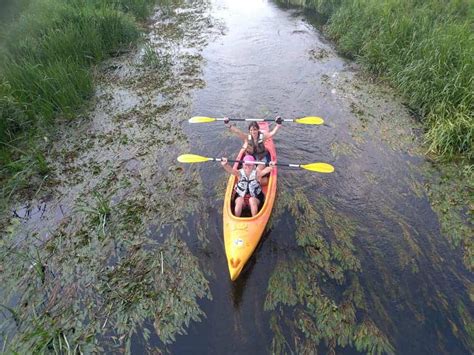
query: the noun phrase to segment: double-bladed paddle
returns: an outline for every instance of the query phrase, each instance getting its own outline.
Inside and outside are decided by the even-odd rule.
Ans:
[[[334,171],[334,167],[330,164],[318,162],[319,163],[301,164],[296,164],[276,163],[275,166],[282,166],[289,167],[300,168],[311,171],[322,173],[331,173]],[[213,158],[192,154],[183,154],[178,157],[177,160],[182,163],[198,163],[210,161],[222,161],[222,158]],[[228,159],[227,161],[231,163],[238,162],[242,164],[243,160],[232,160]],[[267,163],[260,161],[256,161],[251,164],[261,164],[266,165]]]
[[[293,122],[303,124],[316,125],[320,125],[324,124],[324,120],[320,117],[313,116],[304,117],[293,119],[282,119],[282,122]],[[196,116],[189,119],[189,123],[206,123],[218,121],[225,121],[227,118],[215,118],[199,116]],[[262,119],[250,118],[246,119],[242,118],[228,118],[229,121],[250,121],[263,122],[261,121],[275,122],[275,119]]]

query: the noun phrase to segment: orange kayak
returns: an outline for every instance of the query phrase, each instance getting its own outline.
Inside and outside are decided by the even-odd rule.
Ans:
[[[232,174],[229,178],[224,201],[223,214],[223,224],[225,249],[230,277],[232,281],[236,280],[257,246],[262,236],[267,223],[270,217],[276,196],[277,176],[277,169],[275,166],[269,177],[268,184],[261,187],[266,198],[257,215],[250,217],[236,217],[233,212],[233,203],[234,189],[238,178]],[[265,147],[270,152],[271,160],[276,161],[276,152],[273,141],[271,138],[265,141]],[[267,133],[269,128],[267,122],[259,122],[260,130]],[[236,160],[240,160],[244,157],[245,150],[241,149]],[[234,163],[234,168],[238,169],[238,163]]]

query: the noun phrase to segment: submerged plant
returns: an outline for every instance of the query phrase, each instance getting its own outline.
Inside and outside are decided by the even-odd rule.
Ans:
[[[199,321],[203,314],[197,302],[197,298],[210,297],[207,281],[199,271],[197,260],[190,252],[174,229],[160,245],[147,237],[142,224],[135,226],[133,235],[128,227],[130,210],[118,205],[111,208],[101,195],[96,195],[97,207],[90,209],[81,208],[77,211],[85,214],[84,225],[72,235],[56,234],[42,247],[31,247],[27,238],[17,242],[12,235],[2,241],[0,259],[3,266],[0,279],[8,291],[3,308],[9,311],[16,324],[13,328],[10,317],[4,318],[0,327],[4,334],[11,334],[5,349],[16,352],[29,352],[72,351],[91,352],[125,346],[129,348],[132,335],[143,328],[147,320],[154,320],[157,334],[164,344],[174,341],[176,334],[182,334],[190,321]],[[106,216],[111,216],[107,230],[96,230],[89,228]],[[110,342],[103,340],[99,344],[97,334],[107,335]],[[93,233],[99,233],[102,238],[95,238]],[[19,297],[17,304],[12,301]]]
[[[386,334],[381,331],[369,317],[364,299],[364,295],[355,273],[361,269],[360,261],[354,256],[355,248],[352,241],[356,231],[356,225],[348,219],[333,209],[328,201],[319,196],[319,202],[317,207],[310,203],[306,195],[297,190],[290,196],[280,195],[280,199],[295,220],[297,226],[295,238],[300,249],[287,260],[279,262],[269,281],[265,303],[265,310],[273,311],[270,325],[274,332],[272,351],[279,354],[290,352],[303,353],[312,352],[324,343],[328,350],[334,352],[337,347],[349,347],[354,346],[357,350],[371,354],[394,353],[394,349]],[[332,287],[330,281],[347,287],[347,291],[341,294]],[[321,231],[324,227],[324,221],[332,231],[333,237],[325,237]],[[290,336],[283,336],[281,327],[289,328]],[[288,305],[292,309],[293,315],[289,315]]]

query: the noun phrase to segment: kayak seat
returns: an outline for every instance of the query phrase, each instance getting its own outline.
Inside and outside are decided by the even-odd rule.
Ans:
[[[245,208],[249,208],[250,206],[249,202],[250,196],[251,195],[247,194],[244,197],[244,206]]]
[[[251,213],[249,201],[250,197],[250,194],[246,194],[244,197],[244,204],[242,212],[241,217],[251,217]],[[235,200],[237,196],[237,195],[234,190],[234,192],[233,197],[231,201],[231,210],[234,211],[235,211]],[[261,200],[258,211],[260,211],[264,203],[264,200]]]

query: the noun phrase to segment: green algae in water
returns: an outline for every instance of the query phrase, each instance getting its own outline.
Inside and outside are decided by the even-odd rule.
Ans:
[[[364,293],[355,273],[362,271],[352,241],[357,231],[357,224],[350,218],[335,210],[328,200],[319,195],[316,203],[310,203],[307,197],[302,190],[295,189],[293,194],[280,192],[278,205],[289,211],[297,226],[295,237],[300,249],[299,256],[292,254],[285,260],[280,260],[270,278],[268,285],[264,308],[271,312],[270,327],[273,331],[272,352],[277,353],[295,352],[300,353],[311,352],[323,345],[330,351],[334,351],[338,347],[351,347],[370,354],[394,353],[394,349],[387,337],[369,317]],[[341,293],[334,286],[338,284],[345,286],[345,291]],[[329,228],[330,235],[321,234],[325,227]],[[289,330],[289,335],[285,337],[283,329]]]
[[[141,333],[147,341],[150,337],[148,325],[152,323],[162,344],[173,342],[177,334],[184,334],[190,323],[201,319],[204,315],[198,304],[198,299],[211,297],[208,283],[196,258],[185,243],[193,226],[188,224],[187,218],[198,210],[202,192],[202,183],[195,172],[184,172],[166,151],[185,149],[186,137],[180,126],[187,94],[184,85],[167,85],[166,81],[151,81],[140,87],[140,76],[153,69],[123,65],[124,58],[114,60],[123,71],[105,73],[101,79],[125,87],[125,92],[140,99],[125,105],[107,94],[100,98],[91,124],[85,120],[79,125],[66,125],[60,133],[54,149],[53,169],[57,176],[57,188],[63,195],[57,203],[68,203],[71,210],[58,221],[51,219],[44,229],[23,228],[23,223],[13,218],[7,237],[1,239],[0,258],[0,281],[8,292],[2,295],[12,315],[0,321],[6,351],[22,353],[37,352],[117,352],[130,351],[132,335]],[[173,100],[154,105],[155,92],[148,92],[151,85],[154,90],[164,92],[172,86]],[[191,22],[202,30],[203,15],[200,19],[187,14],[179,26],[187,26]],[[194,62],[193,70],[186,72],[189,80],[198,73],[199,57],[185,57],[181,60]],[[196,228],[198,236],[205,242],[203,231]],[[69,136],[68,143],[61,143],[61,136]],[[166,198],[171,191],[174,198]]]
[[[20,295],[17,306],[13,308],[18,319],[14,328],[8,322],[1,328],[15,334],[9,339],[8,350],[21,352],[38,351],[52,351],[59,348],[65,337],[71,348],[86,352],[121,347],[129,341],[131,336],[141,328],[147,319],[155,319],[155,330],[164,343],[172,342],[177,334],[182,334],[191,320],[198,321],[203,315],[197,303],[197,298],[210,297],[208,283],[199,269],[198,263],[178,234],[172,231],[160,245],[148,237],[143,227],[129,233],[128,220],[124,219],[123,212],[130,219],[133,210],[128,201],[128,207],[116,206],[110,209],[110,227],[95,235],[93,226],[97,225],[97,215],[92,211],[85,218],[87,225],[72,235],[56,234],[41,249],[32,245],[25,239],[19,244],[12,235],[2,241],[1,262],[4,268],[0,277],[9,292],[4,299],[11,300]],[[99,343],[95,334],[111,334],[112,343]],[[31,272],[32,266],[43,272]]]

